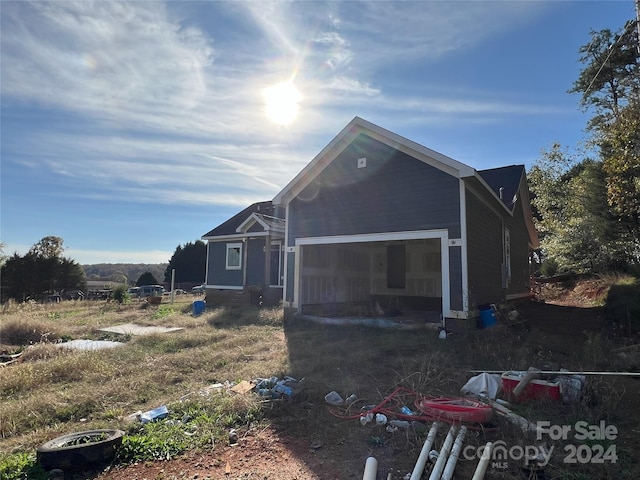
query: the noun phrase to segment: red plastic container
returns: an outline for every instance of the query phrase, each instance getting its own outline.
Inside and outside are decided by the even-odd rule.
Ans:
[[[532,379],[518,399],[518,401],[523,401],[541,399],[549,399],[560,402],[561,400],[561,391],[559,382],[542,380],[543,379]],[[512,391],[526,374],[526,371],[509,371],[502,374],[502,386],[504,394],[507,398],[513,400]]]

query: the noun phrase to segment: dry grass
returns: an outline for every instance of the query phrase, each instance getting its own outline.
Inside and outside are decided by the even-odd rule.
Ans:
[[[231,315],[223,310],[208,311],[200,317],[192,317],[190,298],[171,305],[147,308],[142,302],[124,305],[90,302],[40,306],[28,303],[0,317],[0,342],[5,351],[25,350],[19,362],[4,368],[0,380],[0,454],[34,447],[41,442],[80,426],[84,429],[104,427],[108,422],[112,427],[122,421],[118,417],[172,402],[211,383],[233,381],[277,374],[286,371],[288,364],[282,326],[282,315],[275,311],[252,311]],[[106,334],[98,329],[123,323],[183,327],[183,331],[139,337]],[[122,340],[125,346],[99,351],[70,351],[55,343],[74,338]]]
[[[470,376],[468,368],[525,369],[541,361],[537,338],[526,338],[533,334],[508,328],[474,331],[439,341],[434,331],[422,330],[411,332],[360,327],[331,327],[299,322],[285,323],[280,309],[212,309],[197,317],[192,317],[189,298],[153,308],[137,302],[127,306],[90,302],[16,308],[11,313],[0,316],[0,337],[5,349],[17,349],[38,341],[43,332],[55,332],[44,342],[26,347],[20,362],[4,368],[0,380],[0,453],[32,450],[46,440],[76,430],[94,428],[124,428],[123,416],[171,403],[212,383],[289,375],[302,380],[303,391],[292,401],[273,405],[267,416],[276,428],[308,442],[331,446],[336,456],[343,447],[345,459],[364,448],[384,433],[361,427],[357,422],[336,419],[328,415],[323,396],[333,389],[345,397],[353,393],[360,398],[358,405],[378,403],[400,385],[421,394],[454,396]],[[592,421],[603,418],[619,404],[621,388],[609,382],[593,383],[587,401],[566,408],[553,404],[528,405],[519,411],[532,419],[545,418],[562,425],[580,419]],[[117,339],[114,335],[107,336],[98,329],[124,323],[183,327],[181,331],[158,335],[121,337],[125,346],[94,352],[68,351],[52,343],[58,338]],[[383,458],[386,453],[397,468],[411,471],[427,432],[417,429],[384,438],[387,444],[375,453]],[[483,432],[468,440],[480,444],[492,435],[517,445],[525,440],[517,428],[499,423],[495,432]],[[608,346],[594,333],[589,343],[575,348],[582,360],[597,363]],[[235,402],[256,402],[256,396],[228,397],[221,416],[228,415],[235,409],[248,407]]]

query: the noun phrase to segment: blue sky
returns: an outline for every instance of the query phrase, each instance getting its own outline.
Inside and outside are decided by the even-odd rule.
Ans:
[[[180,1],[90,2],[0,2],[1,52],[1,153],[0,240],[6,244],[5,254],[21,253],[49,234],[64,238],[65,255],[81,263],[167,263],[177,246],[193,241],[251,203],[271,199],[356,115],[479,170],[513,164],[531,165],[554,141],[574,149],[587,137],[583,131],[590,114],[581,112],[578,96],[567,93],[581,70],[578,48],[590,41],[589,31],[608,28],[616,32],[635,16],[634,0],[570,1],[265,2]],[[268,115],[265,103],[268,88],[284,82],[298,94],[287,118]]]

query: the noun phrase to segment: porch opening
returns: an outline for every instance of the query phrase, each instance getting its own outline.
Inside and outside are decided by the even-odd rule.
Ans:
[[[355,243],[307,244],[301,246],[300,292],[299,296],[300,312],[304,315],[327,317],[390,317],[400,322],[439,322],[442,314],[442,255],[440,238],[424,238],[420,239],[375,241]]]

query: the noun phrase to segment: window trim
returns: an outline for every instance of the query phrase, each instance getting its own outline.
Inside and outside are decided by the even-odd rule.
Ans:
[[[242,270],[242,265],[243,243],[226,243],[226,254],[225,259],[226,257],[225,266],[226,270]],[[234,249],[238,249],[238,265],[231,265],[229,261],[230,259],[230,251]]]

